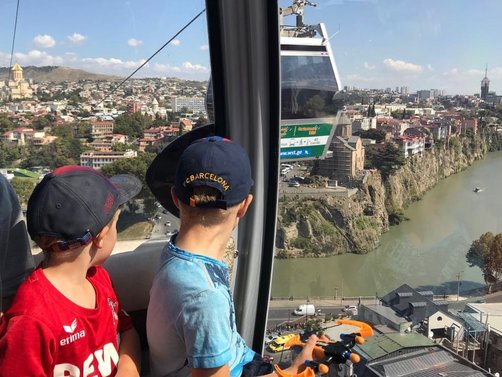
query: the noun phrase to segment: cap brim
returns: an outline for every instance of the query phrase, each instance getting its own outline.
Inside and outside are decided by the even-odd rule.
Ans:
[[[146,173],[146,182],[155,197],[162,206],[175,216],[179,218],[179,211],[172,199],[171,194],[171,189],[174,185],[177,165],[181,155],[187,147],[196,140],[206,137],[215,135],[215,128],[214,124],[209,124],[194,129],[178,137],[165,147],[156,157],[150,165]]]
[[[120,174],[120,175],[111,176],[110,180],[120,193],[119,206],[125,203],[137,195],[141,191],[142,187],[142,182],[136,177],[132,175],[128,174]]]

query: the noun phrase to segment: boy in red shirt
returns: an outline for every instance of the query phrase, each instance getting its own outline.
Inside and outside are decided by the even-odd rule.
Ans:
[[[27,219],[28,231],[31,237],[45,252],[45,259],[19,288],[12,305],[0,322],[0,376],[139,376],[140,366],[140,353],[139,338],[128,315],[121,308],[107,272],[100,266],[111,254],[117,238],[116,225],[121,206],[141,190],[141,182],[133,176],[123,175],[109,179],[93,169],[76,166],[68,166],[57,169],[48,175],[38,184],[28,202]]]

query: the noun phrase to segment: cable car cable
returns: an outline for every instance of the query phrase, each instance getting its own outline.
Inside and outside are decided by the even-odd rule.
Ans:
[[[152,55],[143,63],[121,82],[107,95],[99,102],[95,105],[97,106],[104,102],[108,98],[119,88],[137,72],[147,64],[154,57],[171,42],[198,18],[205,12],[205,8],[194,17],[182,28],[173,36],[162,46]]]
[[[20,0],[17,0],[16,14],[15,19],[13,35],[11,50],[11,54],[10,59],[9,70],[8,79],[10,82],[11,78],[11,70],[13,58],[13,53],[15,44],[15,40],[17,28],[18,15],[19,7]]]

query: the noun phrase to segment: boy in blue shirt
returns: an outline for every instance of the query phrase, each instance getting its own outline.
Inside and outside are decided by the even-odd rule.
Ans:
[[[228,269],[223,260],[225,249],[232,232],[246,212],[253,199],[251,192],[253,183],[249,158],[241,145],[220,137],[210,137],[195,141],[182,153],[177,167],[174,186],[171,193],[174,202],[180,213],[180,232],[171,238],[163,252],[160,269],[155,278],[151,291],[147,317],[147,335],[149,346],[152,376],[156,376],[235,377],[272,374],[272,365],[261,361],[261,357],[248,347],[236,330],[234,304],[230,289]],[[317,338],[313,337],[286,373],[295,374],[302,370],[304,361],[312,358],[312,350]]]

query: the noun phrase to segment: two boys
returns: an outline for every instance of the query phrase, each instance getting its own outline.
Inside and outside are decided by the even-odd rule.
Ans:
[[[28,202],[27,221],[29,234],[45,253],[45,260],[25,281],[19,288],[12,305],[0,322],[0,376],[139,376],[140,364],[139,338],[128,315],[122,311],[108,274],[101,266],[111,253],[117,238],[116,226],[121,206],[141,191],[141,182],[135,177],[123,175],[109,179],[92,169],[76,166],[67,166],[57,169],[49,174],[38,184]]]
[[[246,212],[253,199],[251,192],[253,183],[249,158],[241,145],[220,137],[210,137],[194,141],[181,155],[176,172],[174,186],[171,192],[172,198],[180,213],[180,230],[166,245],[161,258],[161,266],[152,286],[147,316],[147,333],[152,376],[190,376],[196,377],[217,376],[231,377],[265,375],[273,372],[271,364],[263,362],[260,356],[249,348],[236,330],[234,305],[229,283],[228,267],[222,260],[232,232]],[[305,359],[311,359],[315,338],[311,338],[303,351],[286,373],[295,374],[302,370]]]

